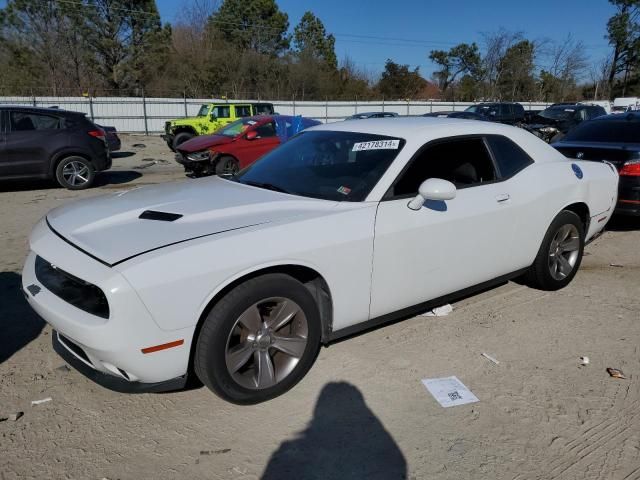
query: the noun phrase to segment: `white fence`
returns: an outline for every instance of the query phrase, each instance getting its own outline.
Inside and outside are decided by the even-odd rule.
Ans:
[[[219,103],[226,101],[218,99],[145,98],[135,97],[0,97],[0,104],[29,105],[41,107],[57,106],[64,109],[82,112],[98,124],[114,126],[121,132],[142,133],[158,133],[163,131],[165,121],[177,118],[196,115],[201,105],[212,102]],[[273,101],[276,112],[285,115],[301,115],[325,122],[337,121],[359,112],[376,111],[384,111],[395,112],[401,115],[420,115],[425,113],[441,111],[460,111],[475,103],[471,102],[409,101],[388,101],[380,100],[363,102],[357,101]],[[545,108],[549,104],[543,103],[521,102],[526,110]],[[233,100],[232,103],[257,102],[257,100]]]

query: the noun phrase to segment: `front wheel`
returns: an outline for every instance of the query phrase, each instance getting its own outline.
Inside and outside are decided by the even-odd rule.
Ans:
[[[569,284],[575,275],[581,263],[584,247],[584,239],[585,235],[583,223],[577,214],[571,211],[563,210],[554,219],[546,233],[536,258],[526,275],[529,285],[542,290],[558,290]]]
[[[216,175],[223,176],[232,176],[236,174],[239,170],[239,166],[238,161],[234,158],[230,156],[223,156],[216,162],[215,169]]]
[[[197,376],[205,385],[222,398],[235,404],[256,404],[283,394],[303,378],[312,365],[319,350],[321,332],[319,312],[313,296],[305,286],[290,276],[282,274],[268,274],[249,280],[233,289],[215,304],[204,321],[197,340],[194,361],[194,369]]]

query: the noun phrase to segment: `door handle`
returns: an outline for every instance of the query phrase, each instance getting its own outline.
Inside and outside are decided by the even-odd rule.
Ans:
[[[506,202],[510,200],[510,195],[508,194],[501,194],[496,196],[496,200],[498,203],[502,203]]]

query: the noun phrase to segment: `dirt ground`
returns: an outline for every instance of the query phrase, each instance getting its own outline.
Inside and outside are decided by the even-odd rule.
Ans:
[[[640,479],[640,220],[617,220],[601,238],[587,247],[582,269],[569,287],[556,293],[540,292],[512,282],[455,304],[453,313],[445,317],[417,317],[323,348],[312,370],[300,384],[283,396],[262,405],[243,407],[226,404],[204,388],[165,394],[124,395],[102,389],[71,369],[51,350],[51,329],[29,309],[19,290],[21,264],[28,250],[27,236],[35,222],[51,208],[70,200],[135,186],[185,178],[171,153],[157,137],[125,136],[112,171],[100,176],[99,187],[83,192],[70,192],[42,183],[0,183],[0,419],[17,410],[25,413],[18,421],[0,421],[0,479],[28,478],[119,479],[468,479]],[[477,403],[444,409],[425,390],[420,379],[455,375],[481,400]],[[627,376],[626,381],[609,377],[605,368],[621,368]],[[34,407],[29,402],[48,397],[53,400]],[[484,352],[499,360],[497,366],[480,355]],[[580,367],[580,356],[589,356],[590,365]]]

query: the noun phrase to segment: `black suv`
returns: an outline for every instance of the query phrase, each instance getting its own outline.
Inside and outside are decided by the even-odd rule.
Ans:
[[[81,113],[62,110],[55,108],[44,108],[13,106],[0,106],[0,179],[35,178],[54,179],[63,187],[74,190],[88,188],[93,182],[97,171],[108,170],[111,166],[111,159],[104,132]]]
[[[606,115],[606,112],[602,106],[593,105],[562,103],[552,105],[533,117],[525,128],[537,136],[548,142],[555,142],[559,140],[570,130],[582,122]]]
[[[488,120],[513,125],[518,125],[525,121],[525,112],[524,108],[521,104],[513,102],[496,102],[494,103],[481,103],[468,107],[465,111],[481,115]]]

